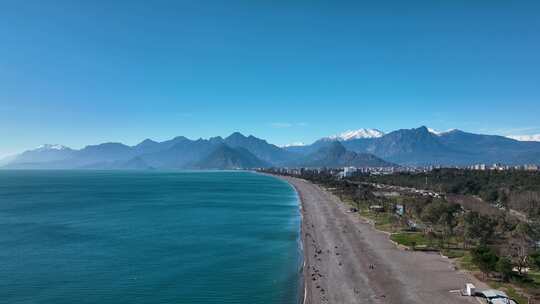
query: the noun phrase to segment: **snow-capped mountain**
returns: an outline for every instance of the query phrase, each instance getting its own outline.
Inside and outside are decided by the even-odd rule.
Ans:
[[[16,156],[10,163],[16,163],[23,164],[45,162],[52,162],[66,159],[72,157],[76,151],[68,147],[62,145],[54,144],[44,144],[32,150],[26,151]]]
[[[540,134],[535,134],[533,135],[511,135],[506,137],[513,139],[520,141],[533,141],[540,142]]]
[[[349,130],[340,134],[331,136],[326,139],[328,139],[332,140],[347,141],[356,139],[367,138],[377,138],[381,137],[385,135],[385,133],[379,130],[375,129],[370,129],[360,128],[362,129],[354,130]]]
[[[67,147],[62,145],[56,144],[44,144],[39,146],[34,150],[40,151],[49,150],[66,150],[71,149]]]
[[[305,146],[306,144],[302,142],[294,142],[292,143],[279,146],[282,148],[292,147],[296,147]]]
[[[433,134],[439,136],[443,135],[450,132],[457,130],[455,129],[450,129],[446,131],[439,131],[432,128],[428,128],[428,131]]]

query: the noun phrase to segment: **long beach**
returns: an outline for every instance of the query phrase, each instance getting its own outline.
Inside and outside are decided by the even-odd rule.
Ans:
[[[291,177],[279,177],[289,182],[297,191],[301,200],[302,214],[302,235],[304,254],[305,303],[311,304],[326,303],[435,303],[439,304],[468,303],[479,303],[473,298],[460,296],[456,291],[471,282],[481,289],[486,287],[467,274],[456,270],[452,263],[446,258],[434,253],[411,252],[397,248],[388,238],[386,233],[378,231],[356,214],[346,212],[347,208],[337,197],[315,185],[306,181]]]

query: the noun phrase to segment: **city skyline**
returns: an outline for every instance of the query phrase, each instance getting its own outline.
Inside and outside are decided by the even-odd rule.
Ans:
[[[289,3],[232,1],[228,2],[158,2],[150,5],[143,1],[120,1],[99,4],[61,0],[53,5],[35,1],[5,3],[0,12],[0,117],[0,158],[45,144],[61,144],[75,148],[105,142],[121,142],[132,145],[150,137],[159,141],[181,135],[191,138],[225,136],[236,131],[257,136],[278,145],[300,142],[310,143],[322,137],[360,128],[376,128],[385,132],[424,125],[442,131],[455,128],[469,132],[509,136],[540,134],[538,74],[540,45],[536,35],[540,29],[540,22],[536,16],[540,4],[524,1],[512,3],[480,1],[473,5],[464,1],[440,4],[423,1],[366,3],[341,1],[329,3],[325,1]]]

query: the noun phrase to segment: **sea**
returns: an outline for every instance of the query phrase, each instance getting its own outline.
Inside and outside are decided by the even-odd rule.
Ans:
[[[23,171],[0,171],[0,303],[112,303],[194,303],[297,303],[301,294],[301,267],[300,214],[297,194],[289,184],[273,177],[245,171],[211,171],[177,172],[135,171]]]

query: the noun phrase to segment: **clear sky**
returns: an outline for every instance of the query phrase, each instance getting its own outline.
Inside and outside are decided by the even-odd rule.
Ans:
[[[540,133],[540,1],[477,0],[429,1],[207,1],[82,1],[0,0],[0,157],[45,143],[63,144],[76,148],[89,144],[111,141],[134,144],[146,138],[162,140],[182,135],[192,138],[229,135],[233,130],[255,135],[276,144],[301,141],[310,142],[320,137],[362,127],[387,131],[424,125],[441,130],[456,128],[474,132],[509,135]]]

